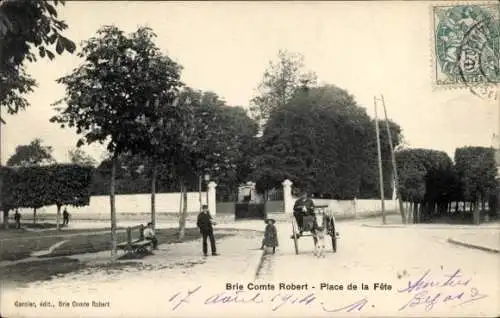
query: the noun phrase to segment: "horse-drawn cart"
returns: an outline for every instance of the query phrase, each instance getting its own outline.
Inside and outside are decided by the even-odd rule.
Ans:
[[[314,214],[309,214],[303,215],[303,223],[302,228],[299,228],[294,216],[292,216],[292,224],[294,245],[296,254],[299,254],[298,243],[300,237],[309,236],[313,236],[315,247],[316,249],[318,242],[318,237],[322,239],[325,235],[329,235],[331,238],[333,252],[335,253],[337,249],[337,239],[339,239],[339,235],[336,229],[335,219],[333,215],[329,215],[326,213],[327,205],[314,206]],[[308,232],[311,234],[300,234],[298,233]]]

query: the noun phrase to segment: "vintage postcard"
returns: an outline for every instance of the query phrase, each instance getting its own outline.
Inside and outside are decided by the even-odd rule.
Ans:
[[[0,265],[0,317],[496,317],[500,316],[500,30],[500,3],[496,1],[198,1],[95,1],[1,0],[0,5]]]

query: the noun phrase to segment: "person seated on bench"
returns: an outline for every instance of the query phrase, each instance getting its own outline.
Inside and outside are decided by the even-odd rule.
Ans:
[[[151,241],[153,245],[153,249],[157,249],[157,239],[151,222],[149,222],[145,228],[144,231],[144,238]]]
[[[298,227],[300,232],[299,232],[298,236],[301,236],[303,233],[303,216],[310,215],[314,216],[314,203],[310,196],[307,192],[303,192],[301,196],[295,202],[293,210],[294,210],[293,214],[297,222]],[[293,239],[293,234],[292,237]]]

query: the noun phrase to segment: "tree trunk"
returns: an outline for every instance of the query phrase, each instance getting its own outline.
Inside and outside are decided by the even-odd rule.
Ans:
[[[157,167],[155,163],[154,162],[152,167],[151,188],[151,221],[153,229],[156,229],[156,204],[155,206],[156,190],[157,171]]]
[[[57,209],[56,224],[56,228],[59,232],[60,228],[61,230],[60,219],[61,205],[59,204],[57,204]]]
[[[418,215],[419,223],[423,223],[421,222],[425,220],[424,210],[425,212],[425,204],[426,206],[425,202],[420,202],[419,205]]]
[[[402,223],[405,224],[407,223],[407,220],[403,203],[402,199],[399,197],[399,193],[397,198],[399,206],[400,213],[402,218]]]
[[[413,218],[412,217],[411,203],[409,202],[405,202],[405,214],[406,222],[407,224],[411,222]]]
[[[199,209],[201,213],[202,207],[202,177],[200,174],[198,182],[199,196],[199,201],[200,209]]]
[[[457,200],[455,203],[455,213],[458,213],[459,206],[459,202]]]
[[[4,176],[0,175],[0,207],[3,211],[3,224],[5,229],[8,229],[8,214],[9,210],[3,206],[3,177]],[[0,44],[0,59],[1,57],[1,53],[2,47]],[[2,167],[1,156],[0,158],[0,168]],[[1,146],[1,138],[0,139],[0,148]],[[0,128],[0,133],[1,131],[1,127]],[[1,153],[1,148],[0,151]]]
[[[187,214],[187,192],[186,190],[187,188],[185,184],[183,179],[181,182],[181,194],[182,196],[181,203],[182,201],[179,222],[179,240],[181,241],[184,239],[185,235],[185,229]]]
[[[268,192],[267,188],[264,192],[264,214],[267,215],[268,215]]]
[[[113,154],[112,163],[111,175],[110,186],[110,204],[111,212],[110,210],[111,216],[111,245],[112,249],[111,250],[111,255],[112,261],[115,261],[117,256],[117,225],[116,218],[115,195],[115,182],[116,174],[117,156]]]
[[[33,224],[36,224],[37,212],[37,208],[34,208],[33,211]]]
[[[478,225],[480,224],[480,216],[479,199],[480,201],[479,195],[477,195],[474,203],[473,204],[474,208],[473,213],[473,224]]]
[[[8,229],[9,225],[8,218],[9,213],[9,209],[5,208],[4,207],[3,213],[3,217],[4,229]]]
[[[482,195],[481,198],[481,209],[480,213],[481,219],[485,218],[484,219],[485,222],[489,222],[489,216],[486,210],[486,200],[484,195]]]

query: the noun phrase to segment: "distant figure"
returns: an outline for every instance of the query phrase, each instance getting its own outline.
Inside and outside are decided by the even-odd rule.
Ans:
[[[208,205],[203,205],[202,210],[199,214],[197,220],[197,226],[200,230],[201,235],[203,240],[202,244],[203,252],[204,256],[207,256],[208,251],[207,242],[207,238],[211,239],[210,240],[211,250],[213,256],[217,256],[215,240],[213,232],[213,225],[216,223],[212,219],[208,209]]]
[[[144,237],[147,241],[148,240],[152,241],[153,245],[153,249],[157,249],[157,244],[158,244],[153,227],[151,222],[149,222],[144,230]]]
[[[63,212],[63,225],[68,225],[69,223],[69,216],[70,216],[66,208],[65,208]]]
[[[261,249],[263,249],[266,247],[272,247],[273,249],[273,255],[275,252],[277,246],[278,248],[278,241],[277,230],[274,224],[275,224],[275,220],[273,219],[266,219],[265,221],[267,225],[266,224],[265,230],[264,237],[262,241],[262,245]]]
[[[15,222],[16,224],[16,228],[19,229],[21,228],[21,216],[17,208],[14,215]]]

